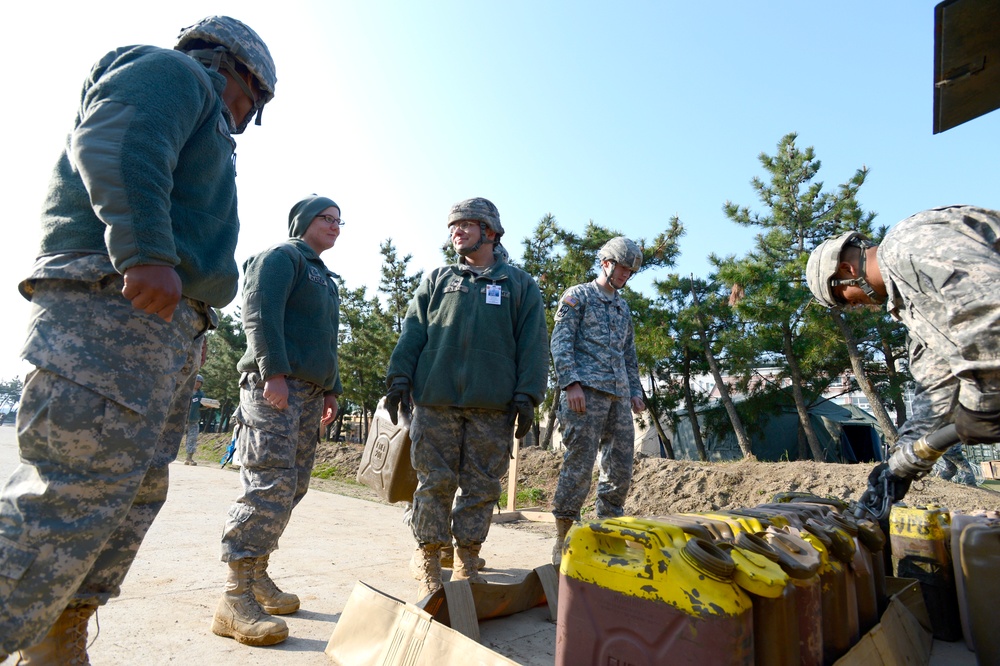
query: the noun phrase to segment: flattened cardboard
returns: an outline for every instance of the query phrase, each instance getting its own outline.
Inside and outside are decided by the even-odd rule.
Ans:
[[[879,623],[863,636],[855,646],[836,662],[834,666],[910,666],[929,663],[933,637],[931,631],[931,624],[918,581],[911,579],[887,577],[887,589],[891,599]]]
[[[437,621],[428,613],[415,606],[389,596],[359,581],[350,596],[325,650],[325,654],[338,666],[467,666],[474,664],[485,666],[517,666],[516,663]]]

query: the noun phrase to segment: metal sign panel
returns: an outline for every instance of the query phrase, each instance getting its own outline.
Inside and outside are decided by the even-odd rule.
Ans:
[[[1000,0],[946,0],[935,6],[935,28],[933,132],[937,134],[989,112],[1000,107]]]

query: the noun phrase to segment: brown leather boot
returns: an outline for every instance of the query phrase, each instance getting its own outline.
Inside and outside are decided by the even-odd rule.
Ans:
[[[273,617],[262,610],[251,589],[256,558],[245,558],[238,560],[230,561],[226,589],[217,607],[212,624],[212,632],[220,636],[233,638],[240,643],[256,646],[264,646],[280,643],[288,637],[288,627],[282,619]]]
[[[417,600],[421,600],[442,588],[440,558],[441,546],[436,544],[419,545],[419,547],[414,555],[416,568],[420,572]]]
[[[557,532],[555,541],[552,552],[552,564],[558,569],[561,565],[563,550],[565,539],[574,521],[566,518],[556,518],[556,522]]]
[[[57,664],[71,666],[90,665],[87,651],[88,619],[97,611],[97,606],[83,606],[65,609],[40,643],[21,651],[19,664],[39,666]]]
[[[255,598],[265,612],[274,615],[292,614],[300,608],[300,600],[296,595],[284,592],[274,583],[267,573],[267,568],[269,561],[269,554],[256,559],[253,575],[252,588]]]
[[[477,568],[478,554],[482,544],[471,544],[468,546],[458,546],[455,550],[455,558],[453,572],[451,581],[468,580],[470,584],[486,584],[487,580],[481,576]]]

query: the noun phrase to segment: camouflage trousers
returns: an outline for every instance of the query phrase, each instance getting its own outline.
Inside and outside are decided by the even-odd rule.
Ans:
[[[565,452],[553,501],[553,513],[556,517],[579,520],[581,508],[590,491],[595,460],[599,463],[599,476],[595,509],[599,518],[623,516],[625,502],[631,483],[634,452],[634,426],[631,414],[631,403],[627,400],[583,386],[587,409],[582,415],[569,409],[565,392],[562,393],[557,414],[559,420]]]
[[[413,501],[411,525],[415,540],[420,544],[450,545],[453,535],[456,545],[463,547],[484,542],[489,532],[492,511],[501,494],[500,478],[508,469],[513,442],[513,427],[509,425],[507,413],[494,410],[416,406],[411,424],[411,461],[417,474],[418,484]]]
[[[200,432],[200,424],[197,422],[189,422],[185,442],[185,447],[187,456],[193,456],[197,449],[198,440],[198,436]]]
[[[289,521],[293,510],[308,490],[320,434],[320,424],[324,402],[322,386],[290,377],[286,378],[289,393],[287,408],[278,411],[263,398],[264,382],[257,373],[245,373],[241,384],[239,409],[236,415],[239,424],[236,457],[240,462],[242,493],[229,510],[222,537],[222,558],[224,562],[267,555],[277,549],[279,540]]]
[[[961,383],[954,376],[948,362],[911,336],[908,340],[908,350],[911,361],[911,370],[916,380],[916,387],[911,405],[911,414],[899,430],[898,445],[908,441],[914,441],[926,433],[932,432],[953,421],[953,414],[958,402]],[[961,443],[950,447],[935,464],[932,473],[939,477],[956,483],[973,486],[977,485],[971,465],[966,458]]]
[[[210,323],[205,305],[182,299],[170,323],[136,310],[121,295],[122,279],[111,275],[103,281],[39,280],[32,301],[31,324],[22,355],[37,366],[27,377],[16,422],[21,461],[0,493],[0,651],[9,652],[37,643],[66,607],[101,604],[120,593],[120,586],[147,531],[167,497],[169,463],[174,460],[185,429],[205,331]]]

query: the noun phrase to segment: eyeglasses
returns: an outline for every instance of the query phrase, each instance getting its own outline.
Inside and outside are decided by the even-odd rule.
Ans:
[[[316,215],[316,219],[320,219],[332,226],[343,227],[346,223],[342,219],[333,217],[334,216],[326,214]]]
[[[470,228],[474,227],[478,228],[480,224],[478,221],[462,220],[449,224],[449,232],[453,232],[456,228],[466,232]]]

